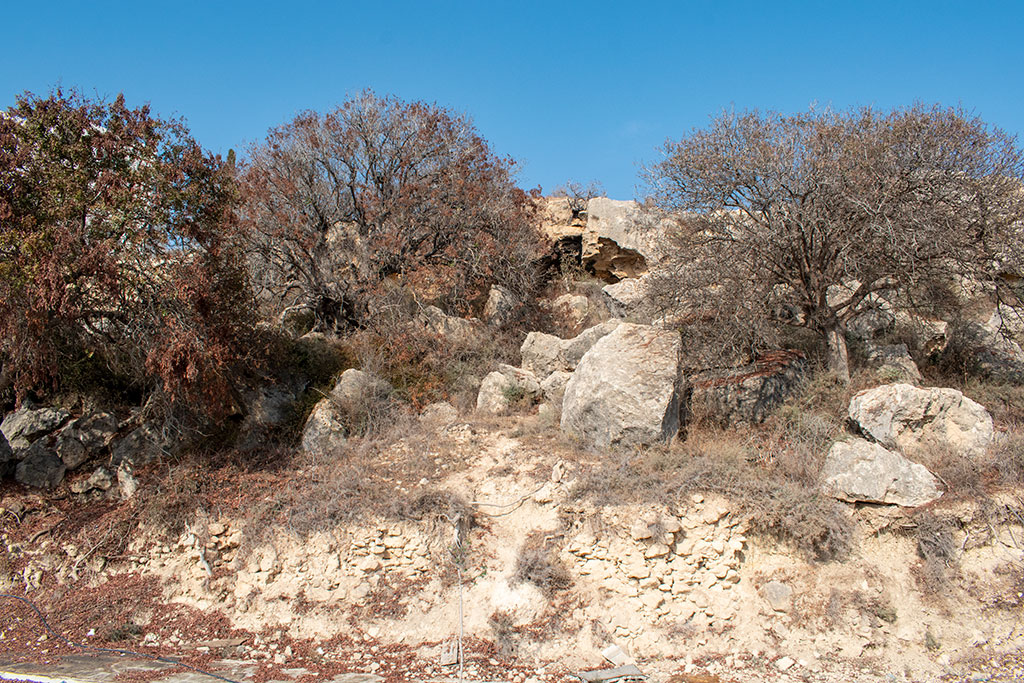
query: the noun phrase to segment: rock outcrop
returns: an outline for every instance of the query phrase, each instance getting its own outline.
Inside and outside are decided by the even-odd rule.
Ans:
[[[583,356],[566,386],[562,408],[561,427],[564,431],[594,445],[605,446],[618,443],[635,444],[649,444],[670,439],[678,432],[682,390],[680,359],[681,339],[678,332],[649,326],[623,323],[597,341]]]
[[[651,266],[659,261],[661,254],[661,226],[651,216],[645,215],[635,201],[619,201],[600,197],[589,200],[587,208],[587,222],[582,234],[582,248],[581,257],[585,265],[600,277],[612,282],[625,278],[639,277],[647,272]]]
[[[803,354],[795,351],[778,351],[765,354],[751,365],[724,371],[718,371],[696,375],[690,378],[692,388],[691,405],[696,406],[713,420],[725,425],[754,424],[760,423],[800,387],[807,375],[807,364]]]
[[[821,474],[825,490],[838,499],[850,502],[863,502],[889,504],[907,507],[916,507],[934,501],[942,495],[935,477],[922,465],[910,461],[898,453],[863,439],[836,442],[829,451]]]
[[[622,322],[617,319],[612,319],[589,328],[572,339],[563,339],[556,336],[538,332],[532,332],[528,335],[521,348],[522,368],[529,371],[539,378],[545,378],[555,371],[573,372],[582,358],[593,346],[600,339],[613,331]]]
[[[899,383],[879,386],[859,393],[852,398],[848,410],[849,417],[863,433],[888,448],[895,448],[907,454],[925,448],[950,448],[959,452],[976,455],[984,452],[994,438],[992,418],[984,407],[952,388],[919,388],[908,384]]]

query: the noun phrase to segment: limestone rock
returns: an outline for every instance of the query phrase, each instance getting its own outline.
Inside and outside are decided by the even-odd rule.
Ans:
[[[56,451],[69,470],[73,470],[89,459],[100,455],[117,435],[118,423],[116,417],[108,413],[99,412],[85,415],[70,422],[56,435]]]
[[[93,490],[97,490],[106,491],[112,488],[114,480],[113,476],[105,467],[98,467],[88,479],[82,480],[72,483],[71,487],[72,493],[84,493]]]
[[[566,341],[554,335],[534,331],[528,334],[521,348],[521,366],[539,377],[547,377],[553,372],[566,370],[565,364],[562,358],[563,349]]]
[[[897,453],[863,439],[836,442],[830,450],[822,471],[823,488],[837,498],[850,502],[863,502],[893,504],[908,507],[916,507],[931,502],[942,495],[935,477],[922,465],[913,463]]]
[[[540,383],[540,390],[545,400],[556,406],[560,407],[564,398],[565,388],[571,378],[571,373],[562,371],[555,371]]]
[[[690,378],[693,389],[690,404],[708,412],[711,417],[723,425],[756,424],[764,421],[771,412],[797,391],[807,376],[807,364],[802,354],[794,351],[777,351],[765,354],[753,364],[725,371],[717,371],[696,375]]]
[[[344,425],[343,417],[336,403],[331,398],[325,398],[317,403],[307,419],[303,429],[301,444],[302,449],[308,453],[320,455],[326,455],[333,454],[346,443],[346,429]]]
[[[576,322],[584,320],[590,311],[590,303],[586,296],[570,294],[565,294],[553,300],[553,307],[557,310],[564,312],[570,320]]]
[[[373,373],[351,368],[344,371],[331,392],[331,396],[343,405],[357,405],[367,401],[371,402],[383,400],[389,396],[393,389],[387,381]]]
[[[461,342],[468,342],[478,339],[485,329],[480,320],[474,318],[468,319],[448,315],[442,310],[435,306],[426,306],[417,316],[416,321],[432,333]]]
[[[15,470],[15,477],[18,482],[30,487],[53,489],[62,481],[67,468],[53,449],[48,447],[41,441],[36,441],[25,453]]]
[[[892,379],[915,383],[921,382],[923,378],[916,364],[910,354],[906,344],[879,345],[868,342],[866,346],[866,354],[868,362],[883,376],[891,376]]]
[[[601,277],[611,281],[643,275],[651,266],[659,261],[662,255],[663,233],[659,219],[644,213],[636,202],[613,200],[603,197],[589,199],[587,207],[587,222],[582,234],[582,260]]]
[[[456,422],[459,418],[459,412],[450,402],[435,402],[424,407],[419,416],[420,423],[426,426],[431,427],[436,429],[448,426]]]
[[[116,474],[120,496],[122,500],[127,500],[134,496],[138,489],[140,484],[134,473],[134,468],[130,461],[124,461],[118,468]]]
[[[616,328],[620,321],[614,318],[587,329],[572,339],[562,339],[556,336],[539,332],[529,333],[521,348],[521,366],[539,378],[546,378],[554,372],[572,372],[586,352],[601,338]]]
[[[501,327],[511,320],[517,307],[517,301],[514,295],[507,289],[498,285],[491,285],[488,298],[483,313],[483,318],[489,325]]]
[[[620,318],[647,319],[652,315],[649,309],[647,289],[648,280],[646,276],[636,278],[626,278],[616,283],[607,285],[602,288],[603,299],[606,306],[612,315]]]
[[[770,581],[763,586],[760,591],[762,596],[771,606],[773,610],[780,612],[788,612],[792,606],[792,599],[793,591],[791,587],[784,583],[777,581]]]
[[[163,453],[163,441],[160,435],[153,426],[145,424],[132,431],[112,445],[111,465],[117,466],[124,462],[129,462],[136,466],[150,463],[160,458]]]
[[[678,332],[649,326],[621,323],[615,330],[598,340],[583,357],[566,387],[561,419],[561,429],[595,445],[606,446],[616,443],[648,444],[672,438],[678,430],[681,395],[680,357],[681,339]]]
[[[865,433],[884,446],[908,453],[927,447],[947,447],[967,454],[981,454],[994,438],[992,418],[983,407],[957,390],[949,388],[919,388],[908,384],[898,383],[879,386],[859,393],[852,398],[848,410],[849,417]]]
[[[481,384],[477,399],[477,411],[493,414],[502,414],[519,401],[531,401],[540,394],[541,388],[534,374],[528,370],[501,364],[497,370],[488,374]]]
[[[884,332],[892,328],[896,320],[891,304],[882,297],[872,293],[869,297],[869,305],[855,315],[847,324],[847,331],[850,337],[864,341],[869,341],[876,338]]]
[[[55,430],[65,423],[71,416],[66,410],[55,408],[46,408],[36,409],[28,405],[24,405],[6,416],[0,424],[0,430],[4,435],[13,450],[17,451],[28,447],[34,440]]]

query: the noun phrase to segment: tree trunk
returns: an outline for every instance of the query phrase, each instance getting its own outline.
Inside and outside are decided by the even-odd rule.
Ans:
[[[845,384],[850,384],[850,378],[848,348],[844,330],[838,325],[825,331],[825,335],[828,348],[828,368]]]

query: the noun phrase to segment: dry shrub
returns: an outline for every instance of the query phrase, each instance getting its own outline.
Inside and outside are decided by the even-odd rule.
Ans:
[[[917,513],[914,518],[916,524],[917,552],[922,561],[918,566],[914,567],[913,573],[921,589],[927,594],[939,594],[947,588],[958,567],[956,546],[953,537],[955,522],[950,519],[939,517],[927,509]]]
[[[534,533],[529,536],[519,551],[511,581],[512,585],[527,582],[534,584],[549,598],[561,591],[566,590],[572,586],[572,576],[558,556],[554,546],[540,533]]]
[[[494,634],[495,645],[499,656],[503,658],[509,658],[515,656],[517,648],[516,639],[517,632],[514,623],[514,619],[512,615],[504,611],[495,611],[488,618],[488,624],[491,628]]]
[[[789,544],[814,559],[823,561],[846,558],[852,546],[852,525],[842,505],[802,479],[789,479],[786,470],[758,460],[756,441],[739,433],[720,431],[693,435],[687,442],[674,446],[618,453],[618,458],[605,458],[602,463],[583,475],[574,492],[576,496],[590,498],[599,504],[647,503],[654,502],[683,506],[688,495],[697,492],[722,494],[732,501],[738,514],[750,518],[751,532],[767,534]]]
[[[197,510],[203,507],[203,485],[209,479],[197,464],[185,462],[171,466],[164,476],[139,489],[142,521],[168,538],[174,538],[181,534],[196,516]]]

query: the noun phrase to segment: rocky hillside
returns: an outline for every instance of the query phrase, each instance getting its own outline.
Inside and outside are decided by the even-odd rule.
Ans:
[[[539,206],[551,251],[537,264],[547,278],[539,299],[526,302],[496,283],[478,319],[418,303],[383,336],[316,329],[315,319],[289,315],[265,326],[287,353],[238,393],[236,410],[217,425],[183,425],[140,405],[69,394],[10,407],[0,426],[0,592],[33,600],[57,630],[76,642],[176,656],[201,664],[216,656],[244,659],[260,681],[303,667],[323,679],[356,671],[387,680],[569,680],[577,672],[634,664],[654,681],[844,681],[1017,680],[1024,675],[1024,389],[1024,358],[1014,312],[980,291],[955,318],[929,318],[882,293],[848,322],[851,383],[828,374],[817,344],[800,335],[729,361],[699,354],[685,309],[669,309],[656,293],[665,264],[667,218],[630,203],[595,197],[579,212],[565,198],[548,198]],[[21,602],[0,600],[0,661],[41,661],[74,651],[50,638]]]

